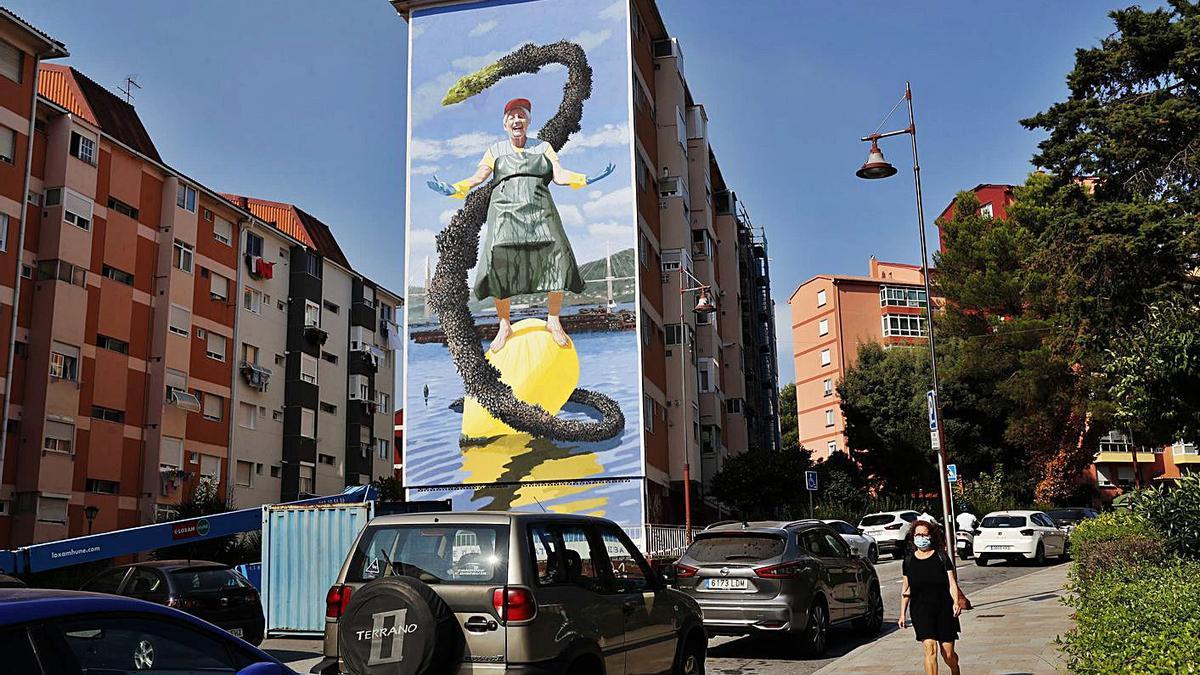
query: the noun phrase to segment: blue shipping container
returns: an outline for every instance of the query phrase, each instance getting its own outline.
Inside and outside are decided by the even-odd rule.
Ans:
[[[373,516],[374,502],[312,506],[263,506],[262,539],[262,595],[268,636],[293,635],[320,635],[324,632],[326,592],[334,582],[358,534]]]

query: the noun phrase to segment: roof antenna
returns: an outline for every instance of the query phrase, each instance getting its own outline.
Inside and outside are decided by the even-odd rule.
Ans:
[[[131,74],[126,77],[124,87],[119,89],[125,96],[126,101],[128,104],[132,104],[133,90],[143,88],[136,81],[137,74]]]

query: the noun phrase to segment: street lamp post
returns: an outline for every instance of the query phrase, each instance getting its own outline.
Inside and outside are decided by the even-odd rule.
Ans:
[[[940,421],[940,398],[938,394],[938,378],[930,283],[922,191],[911,89],[907,81],[902,101],[907,103],[909,125],[905,129],[882,133],[875,132],[860,139],[871,144],[868,160],[856,173],[858,177],[869,180],[887,178],[897,173],[896,168],[885,161],[878,145],[879,139],[906,134],[910,135],[921,253],[922,274],[926,298],[926,321],[928,329],[928,340],[932,385],[937,416]],[[937,449],[941,501],[944,517],[944,528],[948,555],[955,560],[954,535],[955,522],[949,502],[949,484],[946,469],[948,462],[940,422],[937,429],[938,438]]]
[[[715,305],[709,295],[710,287],[685,269],[683,251],[681,251],[679,263],[680,309],[679,315],[680,321],[680,377],[681,387],[679,397],[680,424],[682,429],[684,461],[683,470],[684,490],[685,534],[687,543],[691,544],[692,534],[692,522],[690,492],[690,450],[687,431],[689,424],[684,406],[687,381],[686,375],[687,355],[688,348],[686,331],[684,293],[699,291],[699,297],[693,311],[697,314],[707,314],[715,311]],[[692,287],[685,287],[689,281],[698,285]]]
[[[84,507],[84,513],[88,528],[88,535],[91,535],[93,531],[93,523],[99,512],[99,507],[92,505]]]

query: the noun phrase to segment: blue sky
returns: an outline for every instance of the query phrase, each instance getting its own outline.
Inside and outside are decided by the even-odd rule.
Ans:
[[[708,111],[711,140],[726,179],[747,207],[756,225],[766,226],[771,247],[774,296],[783,317],[787,298],[798,283],[818,273],[865,273],[868,256],[916,263],[918,250],[907,144],[903,138],[885,142],[884,151],[903,173],[889,180],[866,183],[852,175],[867,153],[857,138],[873,129],[899,97],[906,79],[913,81],[927,209],[931,220],[958,190],[983,182],[1021,182],[1040,134],[1025,131],[1016,123],[1066,95],[1064,80],[1076,48],[1093,45],[1113,30],[1105,12],[1121,3],[1019,0],[1003,3],[828,3],[767,0],[736,2],[711,0],[658,0],[668,30],[681,40],[690,89]],[[331,225],[355,267],[397,292],[402,290],[407,26],[384,0],[329,2],[286,0],[112,1],[7,0],[6,6],[68,45],[71,64],[113,89],[130,73],[143,85],[134,102],[165,160],[212,187],[298,203]],[[791,345],[785,320],[779,323],[781,380],[792,380]],[[599,12],[612,0],[594,0]],[[898,115],[886,127],[903,127]]]

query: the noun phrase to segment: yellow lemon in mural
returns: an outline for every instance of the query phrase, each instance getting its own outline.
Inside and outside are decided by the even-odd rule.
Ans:
[[[543,320],[530,318],[513,324],[513,333],[498,352],[488,351],[487,358],[501,373],[501,381],[511,387],[516,398],[527,403],[539,405],[552,415],[558,413],[578,384],[580,369],[578,355],[572,341],[564,348],[556,343]],[[514,429],[496,419],[472,398],[468,397],[464,404],[462,434],[473,439],[516,433]]]

